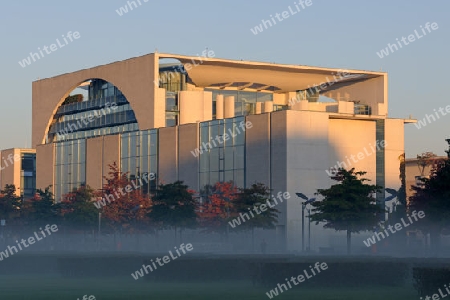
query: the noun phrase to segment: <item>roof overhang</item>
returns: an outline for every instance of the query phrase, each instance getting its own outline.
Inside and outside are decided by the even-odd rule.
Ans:
[[[338,88],[341,85],[346,85],[386,75],[384,72],[377,72],[354,70],[325,68],[297,65],[289,65],[259,62],[228,60],[206,57],[165,54],[158,53],[159,59],[177,59],[182,63],[192,81],[196,86],[204,88],[209,87],[225,88],[226,87],[247,88],[258,90],[268,90],[281,93],[284,92],[294,92],[300,90],[304,90],[329,83],[337,84],[332,89]],[[327,89],[320,89],[326,91],[332,86],[328,84]]]

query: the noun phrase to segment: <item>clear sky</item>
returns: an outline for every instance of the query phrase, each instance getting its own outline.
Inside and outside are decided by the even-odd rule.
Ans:
[[[339,0],[311,0],[313,4],[302,9],[297,0],[260,1],[246,0],[210,1],[140,0],[140,6],[121,16],[115,11],[128,3],[124,0],[84,0],[72,1],[50,0],[3,1],[0,23],[0,35],[2,42],[0,61],[0,83],[2,92],[0,112],[0,149],[31,146],[32,81],[146,54],[155,51],[191,55],[201,53],[206,47],[215,52],[216,57],[303,65],[382,71],[389,72],[389,117],[421,119],[450,104],[445,88],[449,85],[446,75],[449,68],[450,40],[450,1],[446,0]],[[432,151],[439,155],[445,155],[446,138],[450,138],[450,115],[441,117],[418,130],[414,125],[407,125],[405,131],[405,148],[407,158],[426,151]],[[79,38],[23,68],[18,63],[30,54],[54,43],[69,31],[81,33]],[[250,29],[260,24],[262,19],[269,20],[270,16],[289,10],[289,5],[296,14],[289,13],[289,17],[255,36]],[[422,37],[402,47],[381,59],[376,52],[413,33],[415,29]],[[420,30],[428,22],[438,24],[438,28],[425,35]],[[301,10],[296,12],[296,4]]]

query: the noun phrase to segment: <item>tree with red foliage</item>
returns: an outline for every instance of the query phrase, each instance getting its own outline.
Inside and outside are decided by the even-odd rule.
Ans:
[[[237,196],[238,192],[237,188],[233,184],[233,182],[217,182],[213,187],[206,187],[202,195],[205,199],[205,203],[202,204],[199,214],[199,221],[202,227],[204,227],[206,232],[216,232],[222,235],[228,234],[228,221],[236,215],[233,203]]]
[[[138,231],[148,229],[148,219],[147,215],[148,211],[151,206],[151,201],[148,195],[144,195],[139,188],[143,185],[142,179],[130,180],[128,177],[128,173],[124,173],[120,171],[115,161],[109,168],[108,176],[103,177],[106,181],[102,189],[96,193],[97,198],[103,199],[101,201],[97,201],[96,206],[101,209],[102,215],[105,218],[106,228],[114,232],[134,233]]]

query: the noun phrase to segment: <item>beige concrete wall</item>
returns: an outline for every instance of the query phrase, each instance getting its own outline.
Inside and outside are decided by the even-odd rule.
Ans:
[[[338,113],[349,114],[354,114],[354,103],[352,102],[342,101],[338,101]]]
[[[224,118],[231,118],[235,117],[235,97],[233,96],[227,96],[225,97],[224,98]]]
[[[179,123],[180,125],[205,121],[212,119],[212,92],[196,91],[180,91],[179,94],[179,110],[180,108]]]
[[[108,165],[115,163],[120,167],[120,135],[111,135],[107,136],[99,137],[87,139],[86,154],[86,183],[94,189],[96,190],[102,188],[105,181],[103,177],[107,177],[110,170]]]
[[[327,167],[328,152],[329,124],[329,116],[327,113],[308,111],[287,111],[286,119],[287,125],[287,157],[286,164],[287,182],[286,191],[292,196],[286,200],[287,210],[287,247],[291,250],[301,250],[302,216],[302,204],[303,200],[297,197],[295,193],[300,192],[311,198],[313,197],[318,188],[327,188],[329,180],[325,170]],[[305,250],[306,248],[306,237],[308,222],[305,216]]]
[[[270,154],[271,147],[270,146],[270,126],[271,114],[264,114],[260,115],[250,115],[246,117],[246,122],[251,122],[253,127],[246,130],[246,183],[247,187],[256,182],[264,183],[265,185],[270,186],[270,176],[271,172],[270,159],[271,155]]]
[[[385,184],[387,188],[391,188],[397,190],[401,187],[400,172],[400,158],[405,151],[404,146],[404,121],[397,119],[385,119],[385,139],[386,143],[385,152]]]
[[[290,96],[288,95],[292,93],[281,93],[283,94],[274,93],[273,96],[273,103],[277,105],[287,105],[288,103],[288,101],[286,101],[286,98]],[[295,93],[294,94],[295,96]]]
[[[178,142],[179,146],[178,151],[178,171],[179,169],[178,179],[184,181],[187,185],[193,189],[198,190],[199,188],[199,180],[198,176],[199,164],[199,157],[195,157],[191,152],[191,151],[195,153],[194,150],[199,147],[199,124],[186,124],[178,127]]]
[[[271,101],[265,101],[264,103],[263,101],[262,111],[263,109],[262,113],[269,113],[274,111],[274,103]]]
[[[159,74],[158,54],[149,54],[147,55],[96,67],[57,76],[52,78],[44,79],[33,82],[32,89],[32,146],[35,147],[40,144],[44,143],[51,121],[58,108],[73,89],[86,80],[94,78],[100,78],[111,83],[121,90],[129,102],[134,111],[141,130],[154,128],[161,125],[160,117],[155,117],[155,113],[160,113],[161,109],[157,99],[155,90],[158,84],[157,77]]]
[[[342,167],[348,169],[355,168],[355,171],[367,171],[365,177],[371,180],[375,185],[376,177],[376,122],[372,120],[367,121],[363,120],[331,119],[329,131],[329,168],[332,168],[340,162]]]
[[[361,101],[360,104],[369,104],[372,108],[372,114],[375,115],[386,116],[387,112],[388,98],[388,77],[386,73],[382,76],[366,80],[362,82],[354,83],[338,88],[324,94],[327,97],[339,100],[339,98],[345,98],[346,101]],[[379,107],[378,103],[385,104]]]
[[[154,128],[158,128],[167,126],[166,125],[166,119],[165,115],[166,107],[166,90],[161,88],[157,88],[155,92],[154,111],[153,116],[154,114]],[[145,130],[140,127],[138,127],[142,130]]]
[[[54,193],[54,189],[53,187],[54,183],[54,179],[55,173],[54,175],[55,155],[55,144],[49,144],[45,145],[40,145],[36,147],[36,185],[37,189],[44,189],[49,186],[52,185],[51,191]]]
[[[287,174],[286,170],[287,158],[287,111],[280,111],[278,112],[271,113],[270,122],[271,129],[270,134],[270,146],[271,158],[270,162],[271,176],[271,185],[272,193],[276,193],[279,191],[287,191]],[[287,217],[287,206],[285,201],[276,206],[276,209],[280,211],[276,230],[277,234],[277,239],[276,244],[281,245],[281,249],[285,249],[287,241],[287,232],[286,228],[287,222],[286,215]]]
[[[0,155],[1,159],[0,164],[0,189],[2,189],[8,184],[14,184],[16,188],[16,195],[20,197],[21,173],[21,160],[20,149],[9,149],[1,151]]]
[[[177,168],[178,164],[178,142],[178,129],[175,125],[174,127],[170,127],[164,128],[159,129],[159,142],[158,140],[159,148],[158,152],[159,154],[159,164],[158,166],[159,170],[158,179],[163,183],[172,183],[178,179],[178,172]]]

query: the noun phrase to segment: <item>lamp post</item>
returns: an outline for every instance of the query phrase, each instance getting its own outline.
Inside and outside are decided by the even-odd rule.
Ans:
[[[99,216],[98,219],[98,245],[100,251],[101,249],[101,244],[100,240],[101,236],[101,217],[102,213],[100,211],[98,215]]]
[[[447,142],[449,146],[449,150],[444,151],[446,152],[449,159],[450,159],[450,139],[446,139],[446,143]]]
[[[301,193],[296,193],[297,196],[302,199],[306,201],[304,202],[302,202],[302,252],[303,254],[305,250],[304,243],[304,212],[308,204],[316,200],[316,198],[309,198],[303,194]],[[309,229],[309,243],[310,241],[310,227]]]
[[[311,238],[311,222],[310,220],[311,210],[309,207],[308,212],[308,217],[309,221],[308,228],[308,245],[307,252],[310,252]]]

